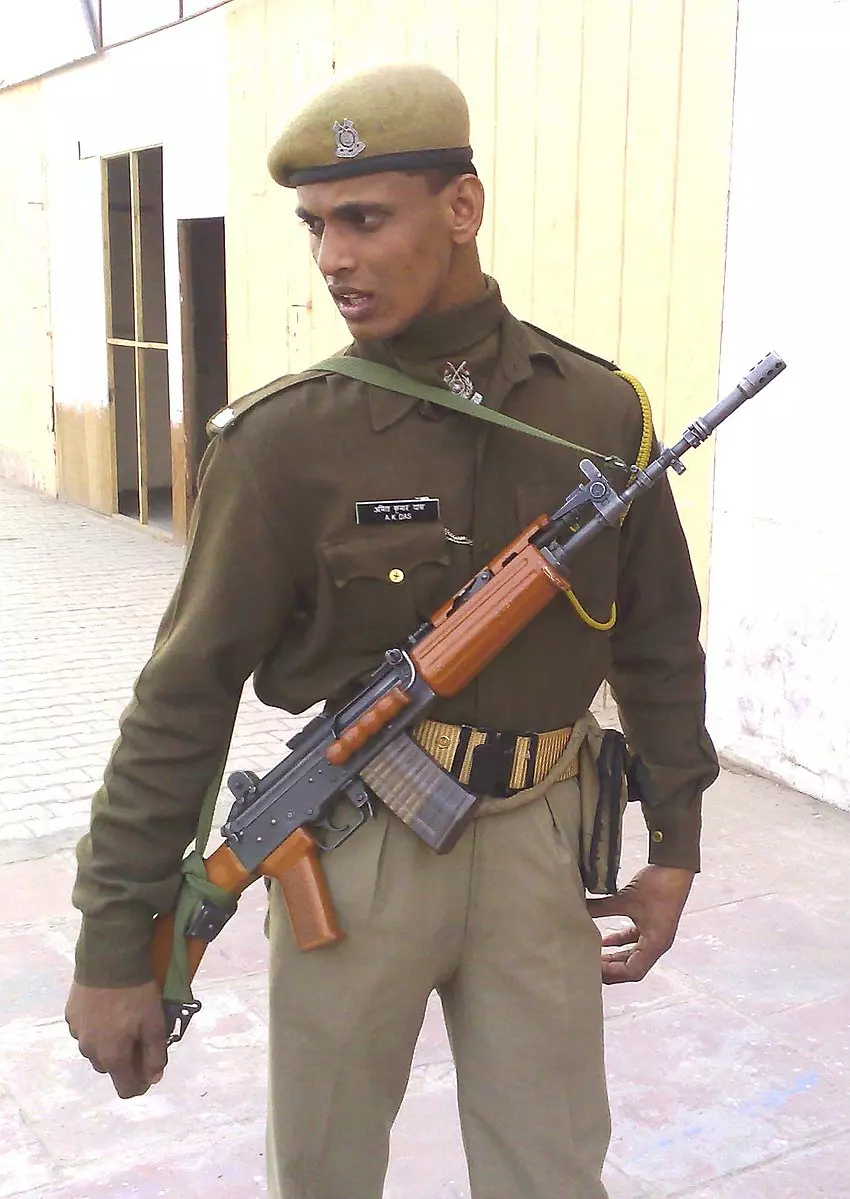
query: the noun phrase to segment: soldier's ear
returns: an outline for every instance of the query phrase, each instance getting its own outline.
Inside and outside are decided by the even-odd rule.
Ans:
[[[453,241],[459,245],[466,244],[474,240],[482,224],[484,209],[484,190],[479,178],[472,174],[464,174],[457,178],[449,192],[451,208],[449,216]]]

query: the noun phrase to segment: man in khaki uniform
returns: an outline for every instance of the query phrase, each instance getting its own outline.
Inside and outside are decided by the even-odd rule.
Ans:
[[[468,688],[436,709],[421,737],[457,775],[474,779],[477,744],[508,745],[504,777],[490,779],[486,809],[447,856],[436,856],[385,808],[324,862],[346,940],[330,949],[298,954],[276,888],[272,887],[269,1182],[274,1199],[380,1199],[390,1130],[402,1097],[427,999],[434,989],[441,995],[457,1067],[460,1110],[474,1199],[602,1199],[601,1170],[610,1131],[602,1056],[600,945],[578,870],[579,789],[570,769],[551,768],[604,677],[615,687],[631,743],[650,768],[659,802],[646,809],[651,863],[616,897],[598,902],[592,914],[627,914],[635,926],[605,941],[619,948],[601,961],[607,983],[640,979],[671,943],[699,860],[700,796],[718,769],[704,725],[704,662],[698,640],[699,604],[686,546],[669,489],[664,482],[636,501],[621,528],[604,533],[576,559],[571,582],[590,621],[559,597]],[[205,460],[184,571],[136,690],[93,807],[91,832],[81,843],[74,901],[84,915],[67,1019],[82,1052],[128,1098],[159,1080],[165,1065],[162,1011],[147,959],[152,917],[174,905],[183,851],[193,836],[202,799],[228,743],[243,684],[252,673],[261,700],[295,713],[320,700],[339,705],[407,635],[533,518],[558,506],[580,479],[577,453],[336,374],[308,372],[225,410]],[[315,260],[354,339],[347,353],[391,366],[429,384],[454,387],[526,423],[633,463],[641,438],[641,412],[633,388],[605,364],[521,323],[504,308],[496,283],[481,273],[475,242],[485,198],[472,164],[466,103],[453,83],[429,67],[392,67],[336,83],[297,115],[270,152],[271,175],[296,194]],[[440,501],[421,522],[369,524],[370,503],[419,497]],[[611,630],[602,628],[616,599],[619,617]]]

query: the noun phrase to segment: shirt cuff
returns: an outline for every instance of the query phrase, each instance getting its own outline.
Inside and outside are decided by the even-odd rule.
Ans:
[[[649,836],[649,848],[648,859],[650,864],[679,868],[698,873],[700,868],[701,801],[699,797],[686,808],[642,805]]]
[[[150,961],[151,921],[146,917],[141,920],[132,918],[120,920],[84,917],[76,949],[75,981],[81,985],[102,988],[117,988],[141,985],[154,977]]]

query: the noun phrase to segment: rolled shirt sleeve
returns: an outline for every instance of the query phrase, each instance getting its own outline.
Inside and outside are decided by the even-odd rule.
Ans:
[[[294,592],[278,520],[262,508],[251,466],[241,459],[234,439],[223,436],[210,447],[201,468],[201,482],[182,574],[160,625],[152,655],[137,680],[132,699],[120,719],[120,734],[93,802],[90,832],[80,841],[73,901],[84,917],[77,949],[76,978],[85,985],[132,986],[151,978],[148,956],[152,917],[173,907],[179,885],[181,858],[195,834],[203,798],[221,766],[230,739],[244,682],[276,642],[294,607]]]
[[[631,750],[645,761],[654,783],[654,802],[642,804],[649,833],[649,861],[655,864],[700,870],[701,796],[719,774],[716,753],[705,726],[705,657],[699,638],[701,607],[688,549],[668,481],[664,480],[635,501],[623,525],[618,590],[618,619],[611,638],[612,663],[610,680]]]

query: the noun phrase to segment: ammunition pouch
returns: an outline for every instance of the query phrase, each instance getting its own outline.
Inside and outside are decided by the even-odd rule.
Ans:
[[[652,803],[652,784],[648,771],[640,759],[630,756],[624,735],[617,730],[603,728],[589,711],[576,722],[564,751],[538,785],[504,799],[484,798],[475,813],[476,818],[503,813],[526,805],[545,795],[556,782],[577,776],[580,796],[579,868],[586,891],[594,895],[610,894],[616,892],[622,847],[622,827],[626,805],[632,798]]]
[[[616,729],[603,729],[589,712],[576,727],[585,733],[579,749],[579,784],[581,796],[580,867],[585,888],[591,894],[613,894],[617,889],[617,878],[621,859],[623,819],[627,803],[631,801],[653,804],[656,800],[654,786],[648,769],[641,759],[630,754],[624,735]]]

